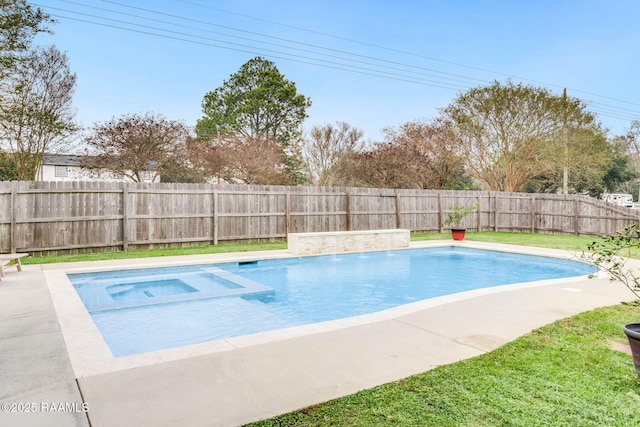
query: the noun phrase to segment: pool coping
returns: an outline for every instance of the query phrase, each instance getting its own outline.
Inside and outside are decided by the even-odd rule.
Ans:
[[[179,347],[120,357],[114,357],[68,279],[66,274],[94,271],[134,268],[274,259],[300,257],[282,250],[223,254],[215,254],[105,261],[43,265],[42,268],[58,319],[74,374],[78,378],[110,373],[222,352],[231,351],[254,346],[350,328],[398,318],[450,303],[492,294],[541,286],[558,285],[584,280],[587,276],[529,282],[478,289],[424,300],[364,315],[304,325]],[[470,241],[432,240],[413,242],[408,249],[455,246],[568,259],[579,260],[579,253],[572,251]],[[565,290],[578,292],[581,290],[568,286]]]

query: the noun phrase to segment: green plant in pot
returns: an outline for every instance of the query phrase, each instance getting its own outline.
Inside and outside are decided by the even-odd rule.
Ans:
[[[453,240],[463,240],[464,238],[466,229],[460,226],[461,222],[465,217],[478,209],[479,204],[477,203],[470,207],[466,207],[462,205],[456,205],[451,208],[452,212],[448,214],[444,224],[447,226],[451,225],[451,231]]]
[[[640,255],[640,224],[634,224],[623,229],[615,235],[602,237],[599,241],[595,241],[587,246],[588,253],[583,253],[581,257],[601,270],[608,273],[611,281],[621,282],[640,300],[640,277],[636,276],[634,270],[627,265],[629,261],[628,256],[635,252]],[[640,379],[640,322],[623,325],[623,329],[628,339],[631,349],[634,365]],[[636,300],[631,304],[638,305],[640,301]]]

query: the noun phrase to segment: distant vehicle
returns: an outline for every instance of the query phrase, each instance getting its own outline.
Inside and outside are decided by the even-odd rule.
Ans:
[[[633,198],[631,194],[619,193],[611,193],[609,194],[604,194],[602,197],[604,201],[626,207],[633,207],[634,203],[633,202]]]

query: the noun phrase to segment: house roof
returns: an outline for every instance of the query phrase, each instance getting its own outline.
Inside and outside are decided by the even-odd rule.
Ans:
[[[96,156],[92,156],[69,154],[55,154],[45,153],[43,157],[43,165],[68,166],[76,166],[81,167],[87,165],[87,161],[95,157]],[[148,166],[149,170],[156,170],[158,167],[158,163],[155,161],[149,161]]]
[[[43,165],[73,166],[81,166],[82,160],[85,156],[80,155],[66,154],[44,154],[43,159]]]

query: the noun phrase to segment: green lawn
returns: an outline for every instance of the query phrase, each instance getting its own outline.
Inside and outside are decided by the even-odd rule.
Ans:
[[[143,250],[133,250],[125,252],[106,252],[102,253],[35,257],[23,258],[22,264],[43,264],[47,263],[104,260],[147,257],[202,254],[210,254],[230,252],[239,252],[282,249],[286,249],[286,242],[266,242],[262,243],[222,244],[182,248]],[[465,240],[490,242],[573,250],[585,250],[587,245],[597,238],[586,236],[557,235],[522,233],[490,232],[467,232]],[[441,239],[446,240],[451,240],[450,233],[414,233],[410,236],[413,241]]]
[[[465,240],[531,246],[535,246],[548,248],[574,250],[586,250],[586,245],[599,238],[592,236],[584,236],[549,234],[517,233],[504,232],[467,232],[465,235]],[[439,239],[451,239],[450,233],[415,233],[411,235],[413,241]]]
[[[492,352],[328,402],[250,425],[254,427],[281,426],[553,426],[640,426],[640,383],[634,369],[630,355],[610,348],[612,342],[624,343],[626,339],[621,329],[621,324],[640,320],[640,307],[621,304],[584,313],[543,327]]]
[[[125,252],[109,252],[90,254],[81,254],[52,256],[30,257],[22,258],[22,264],[44,264],[62,262],[93,261],[102,260],[112,260],[132,258],[154,257],[184,255],[207,254],[269,250],[282,249],[288,248],[286,242],[265,242],[261,243],[225,244],[177,248],[142,250],[133,250]]]

